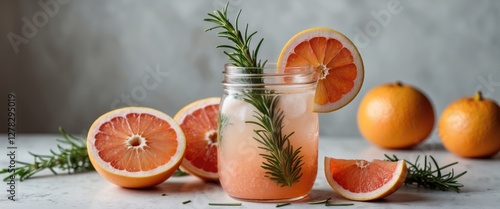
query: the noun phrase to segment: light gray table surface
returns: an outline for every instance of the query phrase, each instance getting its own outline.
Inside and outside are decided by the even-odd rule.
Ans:
[[[283,208],[323,208],[323,205],[308,205],[307,202],[329,198],[336,203],[354,203],[354,206],[346,206],[343,208],[498,208],[500,197],[500,154],[491,159],[466,159],[458,157],[444,150],[437,139],[428,139],[426,143],[412,150],[386,150],[378,148],[360,138],[344,138],[320,137],[318,174],[316,182],[308,197],[301,201],[293,203]],[[17,208],[34,208],[38,209],[51,208],[160,208],[275,208],[277,203],[265,203],[243,202],[227,196],[221,187],[214,183],[206,183],[192,176],[172,177],[163,183],[153,188],[138,190],[124,189],[109,183],[95,172],[88,172],[68,175],[64,174],[54,176],[48,171],[44,171],[25,181],[16,182],[15,201],[9,200],[8,182],[1,182],[0,187],[0,208],[4,209]],[[337,194],[326,182],[323,171],[323,157],[327,156],[339,158],[374,159],[383,159],[385,154],[396,154],[402,158],[412,161],[419,155],[433,155],[440,164],[459,162],[454,168],[456,173],[466,171],[466,175],[460,178],[460,182],[465,184],[460,193],[440,191],[404,186],[392,195],[382,200],[373,202],[357,202],[344,199]],[[48,149],[56,149],[58,135],[52,134],[21,134],[16,136],[16,160],[32,162],[32,158],[28,153],[48,154]],[[3,141],[0,146],[0,168],[6,168],[9,164],[9,152],[7,138],[3,133]],[[242,202],[242,206],[235,207],[221,206],[217,207],[207,205],[214,202]],[[187,200],[192,200],[187,204],[181,204]]]

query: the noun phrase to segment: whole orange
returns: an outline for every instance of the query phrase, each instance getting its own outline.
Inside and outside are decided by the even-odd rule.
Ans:
[[[500,108],[496,102],[489,99],[483,98],[479,91],[474,97],[462,98],[452,103],[445,109],[440,118],[438,129],[441,140],[444,146],[447,150],[460,156],[474,158],[489,157],[497,153],[500,149]]]
[[[362,100],[358,110],[357,120],[360,132],[364,138],[370,142],[383,148],[394,149],[403,149],[412,147],[424,141],[433,130],[435,118],[433,107],[430,101],[421,91],[414,87],[400,82],[384,84],[374,88],[367,93]]]

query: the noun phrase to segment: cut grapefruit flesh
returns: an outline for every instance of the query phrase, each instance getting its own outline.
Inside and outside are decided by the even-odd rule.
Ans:
[[[194,102],[184,107],[175,115],[174,119],[178,122],[186,137],[186,153],[180,167],[188,173],[208,181],[215,181],[219,179],[217,164],[217,137],[218,117],[220,98],[218,97],[213,97],[209,98],[203,99]]]
[[[397,191],[404,183],[407,173],[407,169],[405,161],[401,160],[397,162],[392,162],[380,160],[374,160],[370,162],[363,160],[356,160],[340,159],[325,157],[324,164],[325,175],[328,182],[335,191],[345,198],[358,201],[369,201],[383,198]]]
[[[143,107],[126,107],[111,111],[101,116],[92,124],[87,137],[87,149],[90,160],[98,173],[109,181],[117,185],[128,188],[144,188],[154,186],[163,182],[171,176],[176,171],[180,164],[184,154],[186,145],[184,134],[178,124],[169,116],[155,109]]]
[[[291,38],[282,50],[278,59],[278,65],[284,67],[286,73],[287,67],[295,67],[312,65],[316,69],[317,83],[314,101],[314,112],[330,112],[341,108],[351,102],[359,91],[362,85],[364,77],[364,68],[362,59],[356,47],[346,36],[339,32],[331,29],[318,27],[305,30],[300,32]]]

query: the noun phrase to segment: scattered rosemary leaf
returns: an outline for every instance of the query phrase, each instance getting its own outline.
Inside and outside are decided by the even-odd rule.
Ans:
[[[325,206],[352,206],[355,204],[351,203],[343,203],[335,204],[327,202],[326,201]]]
[[[209,206],[240,206],[243,204],[241,203],[208,203]]]
[[[166,195],[168,194],[165,193],[161,194],[161,196],[168,196]]]
[[[191,200],[187,200],[187,201],[182,202],[182,204],[187,204],[191,202]]]
[[[351,203],[337,203],[339,204],[331,203],[329,202],[331,198],[327,198],[327,199],[316,201],[308,202],[308,204],[315,205],[324,204],[326,206],[351,206],[355,204]]]
[[[279,203],[281,204],[277,204],[276,207],[279,208],[277,207],[282,207],[292,204],[290,203]]]

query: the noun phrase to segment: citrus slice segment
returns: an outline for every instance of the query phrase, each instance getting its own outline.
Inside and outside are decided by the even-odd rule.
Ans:
[[[328,182],[333,189],[342,196],[347,199],[359,201],[369,201],[383,198],[397,191],[403,184],[408,173],[405,161],[401,160],[397,162],[392,162],[380,160],[374,160],[370,162],[363,160],[354,160],[340,159],[325,157],[324,160],[324,165],[325,175]]]
[[[180,164],[185,151],[186,143],[184,135],[178,124],[169,116],[157,110],[144,107],[125,107],[108,112],[101,116],[92,124],[87,137],[87,150],[91,163],[99,174],[109,181],[117,185],[128,188],[144,188],[154,186],[163,182],[171,176],[176,171]]]
[[[186,153],[180,167],[188,173],[208,181],[215,181],[219,179],[217,164],[217,137],[218,117],[220,97],[212,97],[195,101],[181,109],[175,116],[174,119],[178,122],[186,137]]]
[[[314,112],[330,112],[341,108],[349,103],[353,100],[359,91],[362,85],[364,77],[364,68],[362,59],[356,47],[346,36],[339,32],[328,28],[317,27],[305,30],[300,32],[291,38],[281,51],[278,60],[278,65],[283,67],[286,73],[287,67],[294,67],[311,65],[315,68],[317,75],[317,83],[314,101]]]

